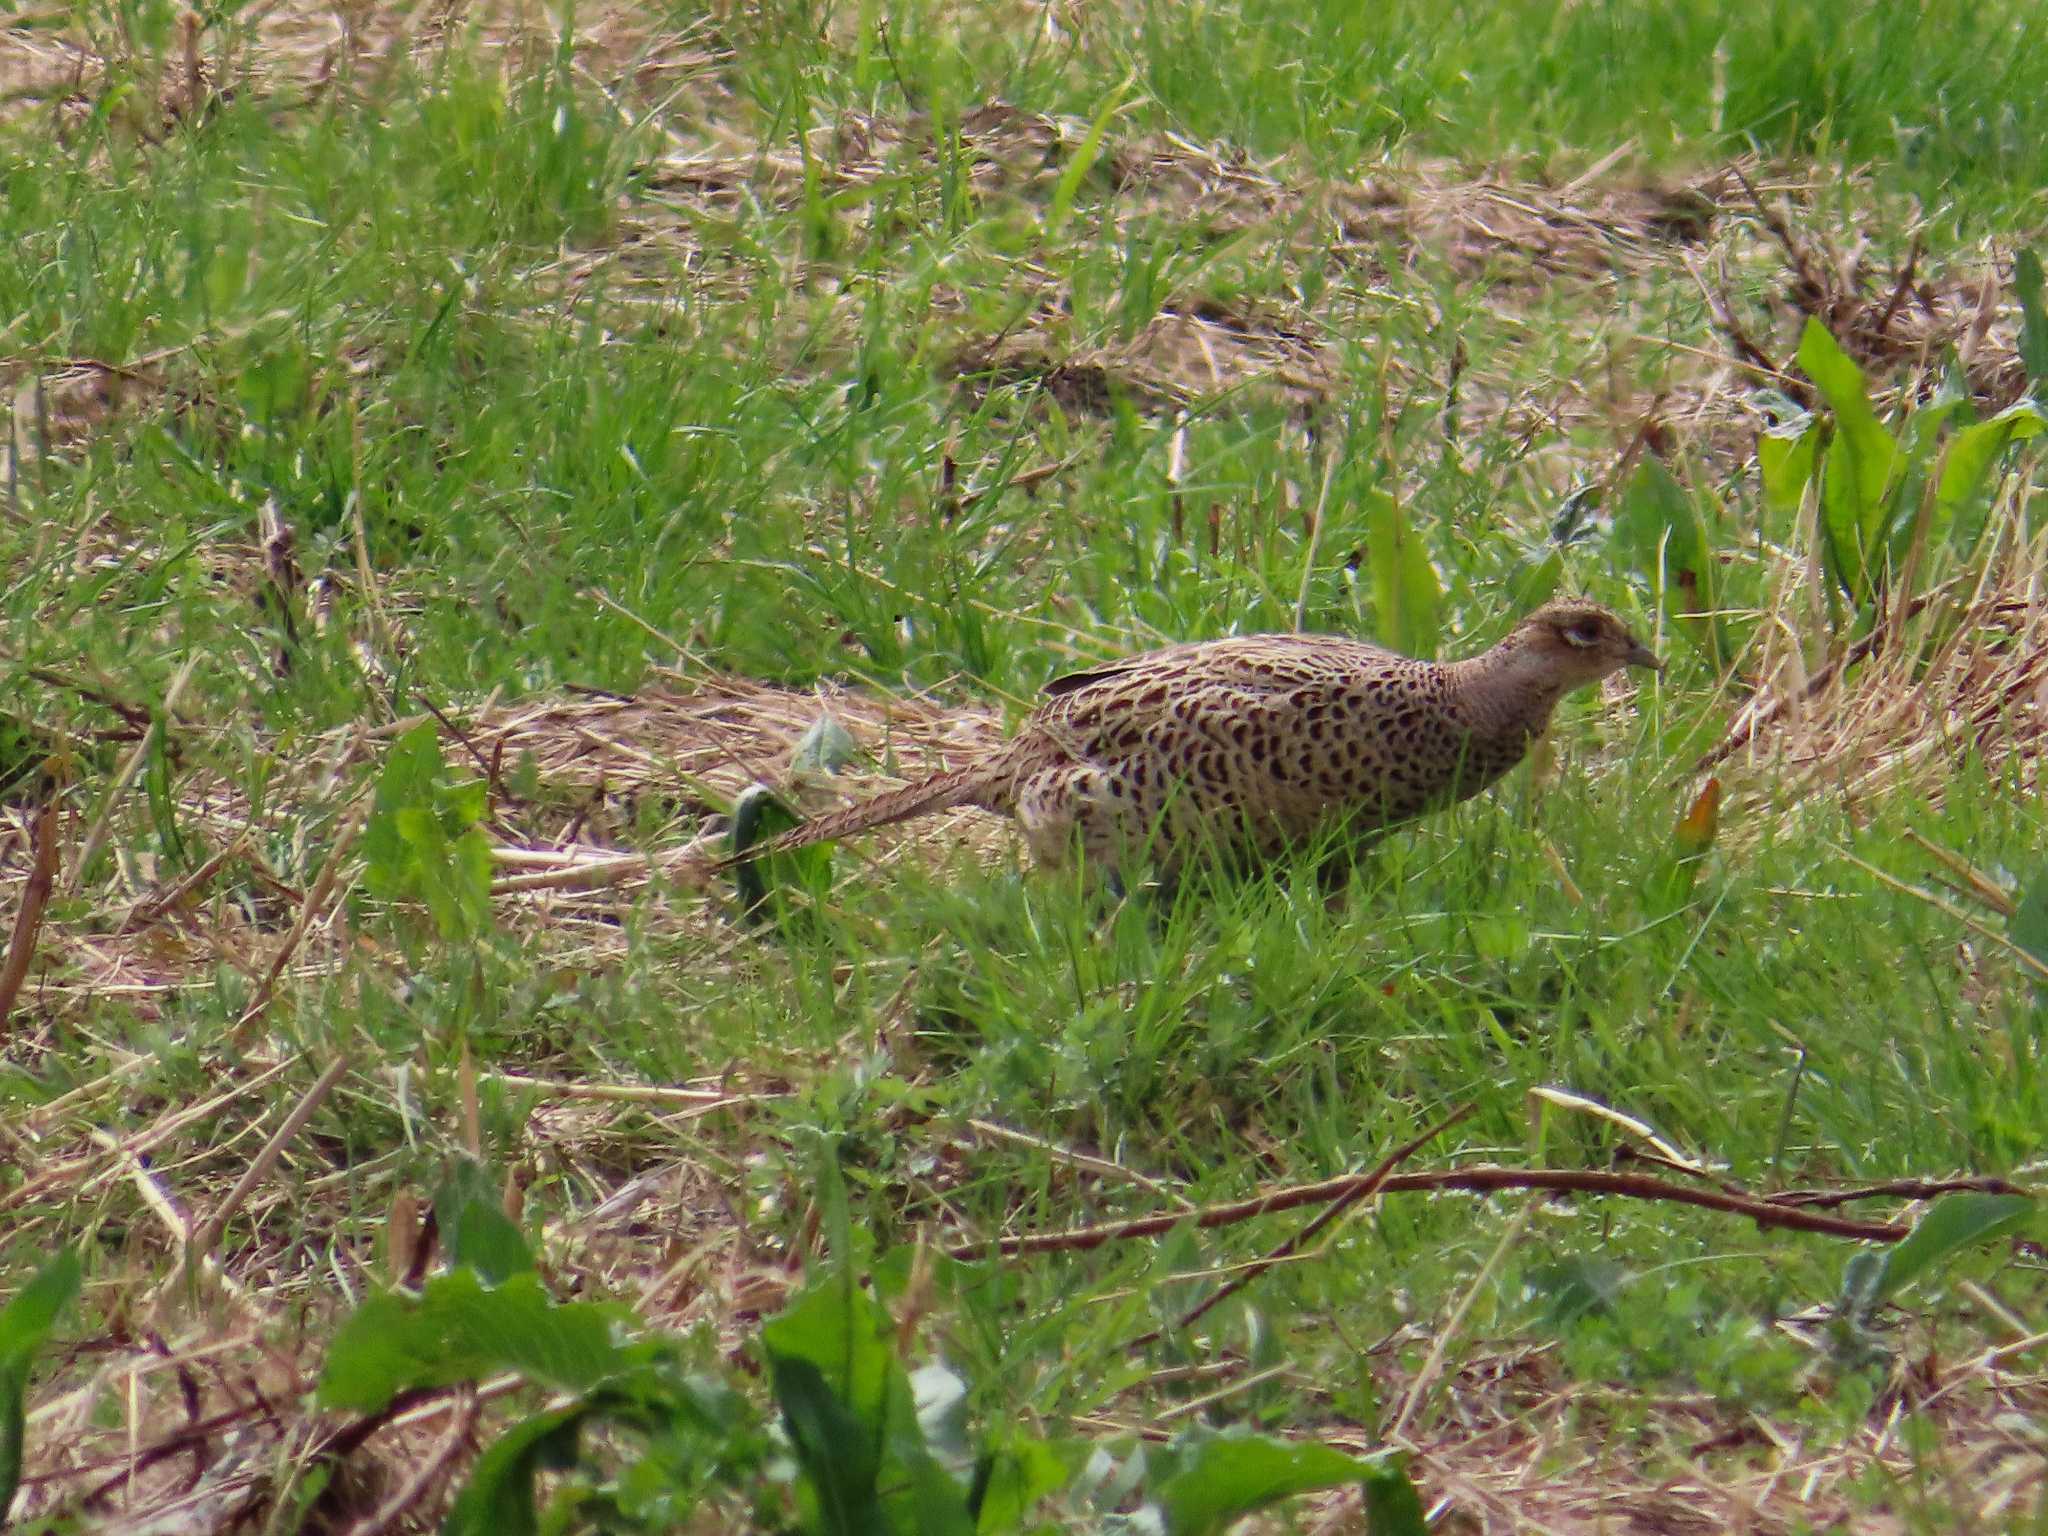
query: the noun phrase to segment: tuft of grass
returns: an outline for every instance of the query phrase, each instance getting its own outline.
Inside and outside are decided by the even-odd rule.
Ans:
[[[2029,1353],[1994,1354],[2048,1305],[2029,1243],[1986,1220],[1908,1292],[1854,1285],[1842,1244],[1645,1204],[1387,1197],[1156,1345],[1132,1346],[1299,1230],[1287,1216],[1003,1263],[934,1261],[943,1244],[1203,1204],[1363,1167],[1462,1104],[1473,1114],[1431,1159],[1599,1166],[1643,1154],[1629,1115],[1715,1177],[1761,1191],[1968,1174],[2027,1181],[2047,1154],[2039,950],[2040,444],[1984,432],[1997,382],[2039,390],[2037,295],[1983,311],[1970,240],[2037,215],[2045,54],[2022,7],[1339,6],[1133,3],[1123,29],[986,7],[755,5],[668,31],[607,11],[541,38],[385,39],[315,94],[247,82],[167,115],[183,34],[161,6],[92,10],[75,106],[1,121],[0,308],[10,430],[0,492],[0,791],[9,827],[54,792],[72,830],[0,1071],[0,1263],[9,1285],[76,1243],[88,1278],[30,1400],[26,1528],[78,1529],[111,1499],[180,1499],[195,1416],[266,1448],[251,1510],[435,1515],[469,1466],[454,1398],[422,1404],[448,1460],[411,1459],[416,1425],[372,1425],[321,1461],[309,1390],[347,1315],[396,1315],[483,1250],[534,1249],[523,1305],[588,1304],[737,1390],[747,1455],[771,1390],[728,1369],[806,1272],[871,1278],[891,1367],[945,1364],[976,1425],[1136,1454],[1185,1420],[1365,1451],[1401,1425],[1425,1492],[1494,1477],[1532,1521],[1653,1500],[1675,1479],[1744,1471],[1743,1425],[1812,1451],[1769,1484],[1774,1519],[1931,1518],[1943,1480],[2040,1408]],[[1387,841],[1331,904],[1305,862],[1158,902],[1023,868],[1011,840],[973,817],[840,852],[795,921],[756,933],[680,856],[754,778],[807,807],[964,756],[1054,672],[1138,645],[1297,625],[1460,654],[1562,587],[1613,602],[1671,658],[1660,681],[1568,704],[1546,757],[1489,797]],[[1924,261],[1926,346],[1875,351],[1811,392],[1793,368],[1786,256],[1763,214]],[[240,12],[201,18],[202,56],[304,65]],[[1830,506],[1827,481],[1876,430],[1914,473]],[[1590,1490],[1539,1471],[1566,1441],[1640,1449]],[[484,1392],[484,1429],[534,1422],[543,1374]],[[421,1227],[451,1165],[492,1221]],[[1951,507],[1939,471],[1969,434],[1992,451]],[[826,709],[847,717],[861,760],[802,750]],[[1747,153],[1764,206],[1694,174]],[[1957,389],[1922,398],[1952,345]],[[613,869],[580,890],[561,859]]]

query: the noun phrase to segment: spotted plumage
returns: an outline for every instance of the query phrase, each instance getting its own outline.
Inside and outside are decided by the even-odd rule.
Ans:
[[[1015,817],[1036,860],[1057,864],[1078,849],[1090,863],[1118,870],[1140,860],[1170,870],[1198,847],[1258,860],[1308,841],[1339,820],[1358,833],[1371,833],[1477,794],[1518,764],[1564,694],[1628,665],[1658,667],[1657,659],[1611,612],[1589,602],[1565,599],[1536,610],[1494,648],[1468,660],[1440,663],[1405,657],[1366,642],[1320,635],[1272,634],[1177,645],[1056,678],[1015,738],[977,762],[815,819],[747,857],[847,835],[963,804]]]

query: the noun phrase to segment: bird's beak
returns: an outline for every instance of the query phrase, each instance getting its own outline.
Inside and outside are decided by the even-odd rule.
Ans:
[[[1633,641],[1630,649],[1625,658],[1626,665],[1642,667],[1661,673],[1664,669],[1664,663],[1646,645],[1639,641]]]

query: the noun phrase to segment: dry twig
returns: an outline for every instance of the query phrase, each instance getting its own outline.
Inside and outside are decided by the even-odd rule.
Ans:
[[[0,1043],[7,1038],[13,1007],[30,968],[46,904],[54,885],[58,861],[57,838],[59,803],[54,793],[39,807],[32,826],[32,866],[23,888],[4,962],[0,964]]]
[[[1283,1262],[1350,1209],[1379,1192],[1394,1169],[1439,1136],[1471,1116],[1477,1106],[1465,1104],[1392,1152],[1350,1189],[1330,1202],[1312,1221],[1175,1320],[1173,1329],[1183,1330],[1278,1263]],[[1139,1348],[1158,1340],[1165,1330],[1153,1330],[1131,1340],[1127,1348]]]
[[[251,1000],[234,1027],[234,1038],[240,1040],[267,1008],[281,974],[303,942],[313,923],[324,910],[338,880],[343,863],[370,812],[370,798],[365,794],[343,824],[290,929],[274,953]]]
[[[131,751],[106,794],[98,815],[89,829],[73,865],[67,889],[76,895],[111,832],[114,816],[127,791],[141,773],[160,734],[167,732],[186,688],[201,658],[201,653],[195,651],[186,660],[174,677],[166,692],[161,712]]]
[[[275,1165],[287,1145],[295,1137],[350,1066],[346,1056],[337,1056],[313,1083],[262,1148],[256,1154],[228,1194],[194,1232],[186,1249],[185,1262],[189,1266],[201,1263],[217,1243],[228,1220]]]
[[[1445,1171],[1390,1175],[1378,1186],[1381,1193],[1457,1191],[1482,1194],[1518,1189],[1568,1194],[1596,1194],[1691,1205],[1747,1217],[1761,1227],[1811,1232],[1873,1242],[1897,1242],[1911,1229],[1902,1223],[1863,1221],[1826,1216],[1774,1200],[1676,1184],[1647,1176],[1595,1170],[1479,1166]],[[1185,1221],[1204,1229],[1236,1224],[1266,1214],[1341,1199],[1375,1176],[1354,1174],[1313,1183],[1280,1187],[1246,1200],[1056,1232],[1025,1234],[956,1243],[943,1250],[949,1258],[965,1260],[1091,1249],[1110,1242],[1163,1235]]]

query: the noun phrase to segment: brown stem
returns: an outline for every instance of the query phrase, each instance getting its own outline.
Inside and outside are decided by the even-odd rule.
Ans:
[[[0,963],[0,1043],[7,1038],[13,1007],[30,968],[45,907],[54,885],[58,862],[57,833],[59,811],[57,798],[54,794],[38,808],[32,831],[33,854],[30,873],[23,885],[21,899],[4,961]]]
[[[1343,1213],[1381,1189],[1393,1170],[1438,1136],[1471,1116],[1477,1107],[1469,1102],[1392,1152],[1351,1188],[1332,1200],[1314,1219],[1226,1284],[1175,1320],[1173,1327],[1177,1330],[1185,1329],[1210,1310],[1238,1292],[1271,1267],[1293,1254]],[[1158,1340],[1164,1330],[1155,1329],[1131,1340],[1127,1348],[1137,1349]]]
[[[1452,1170],[1383,1176],[1379,1193],[1454,1191],[1483,1194],[1515,1189],[1594,1194],[1685,1204],[1749,1217],[1760,1227],[1812,1232],[1873,1242],[1897,1242],[1911,1230],[1904,1224],[1832,1217],[1772,1200],[1682,1185],[1647,1176],[1595,1170],[1479,1166]],[[1305,1184],[1279,1187],[1247,1200],[1055,1232],[1026,1234],[954,1244],[945,1249],[947,1256],[959,1260],[1091,1249],[1109,1242],[1162,1235],[1185,1221],[1204,1229],[1236,1224],[1265,1214],[1342,1199],[1378,1177],[1377,1171]]]
[[[1843,1190],[1784,1191],[1770,1197],[1775,1204],[1807,1210],[1830,1209],[1864,1198],[1901,1198],[1919,1200],[1933,1198],[1943,1194],[1963,1192],[2036,1196],[2036,1189],[1994,1176],[1969,1176],[1939,1180],[1905,1178]]]
[[[1811,677],[1800,695],[1802,702],[1815,699],[1852,667],[1873,656],[1880,655],[1893,630],[1916,616],[1953,585],[1952,581],[1930,592],[1909,599],[1894,617],[1880,620],[1870,633],[1853,644],[1839,660],[1827,663]],[[1693,774],[1706,771],[1748,745],[1760,731],[1777,722],[1785,713],[1790,702],[1782,697],[1734,731],[1693,765]]]

